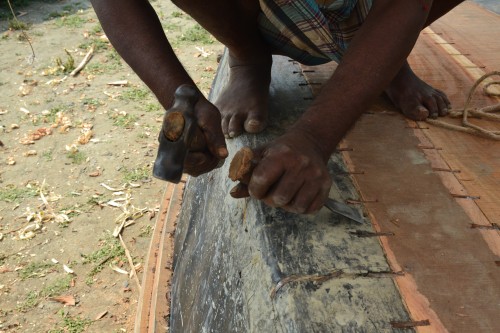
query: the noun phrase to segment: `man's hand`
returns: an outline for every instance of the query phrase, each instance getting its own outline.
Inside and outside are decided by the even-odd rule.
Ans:
[[[328,196],[332,181],[326,167],[326,162],[329,156],[324,156],[320,147],[300,131],[292,130],[265,146],[261,151],[261,159],[253,171],[248,189],[251,196],[262,201],[271,207],[280,207],[291,212],[306,214],[314,213],[320,209]]]
[[[185,159],[184,172],[192,176],[197,176],[210,171],[219,166],[222,160],[226,158],[228,154],[223,133],[221,127],[221,118],[219,110],[205,98],[201,98],[195,106],[195,113],[197,120],[197,124],[203,132],[205,141],[207,145],[205,150],[201,151],[190,151]]]

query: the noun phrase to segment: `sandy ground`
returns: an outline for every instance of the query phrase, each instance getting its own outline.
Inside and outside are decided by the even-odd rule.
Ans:
[[[157,138],[163,111],[152,94],[117,54],[107,40],[88,1],[41,2],[17,9],[21,21],[30,25],[26,32],[33,45],[36,56],[33,63],[29,62],[31,50],[22,33],[9,23],[7,14],[2,12],[0,23],[0,185],[0,332],[132,332],[139,291],[135,278],[128,276],[131,268],[120,241],[112,235],[116,226],[125,221],[131,224],[123,229],[121,236],[142,279],[141,264],[145,259],[165,183],[151,177],[151,167],[157,151]],[[222,51],[222,46],[168,1],[153,1],[153,5],[158,12],[165,30],[182,61],[202,91],[207,95],[217,66],[216,58]],[[92,45],[95,49],[94,57],[76,77],[68,76],[70,56],[77,66]],[[123,81],[118,85],[108,85],[116,81]]]

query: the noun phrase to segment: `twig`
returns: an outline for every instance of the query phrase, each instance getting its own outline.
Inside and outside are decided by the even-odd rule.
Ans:
[[[133,273],[133,275],[137,284],[139,292],[141,289],[141,285],[137,275],[137,272],[134,265],[129,251],[120,233],[119,236],[118,234],[122,247],[123,247],[130,266]]]
[[[84,58],[80,63],[70,74],[72,77],[78,74],[85,66],[90,60],[92,58],[94,50],[94,45],[92,45],[90,49],[87,53]]]
[[[23,28],[21,28],[21,32],[23,35],[23,36],[28,43],[31,49],[32,53],[31,57],[29,59],[29,63],[32,64],[36,57],[34,49],[29,37],[26,32]],[[10,0],[7,0],[9,7],[14,18],[17,23],[19,24],[19,21],[14,11]]]

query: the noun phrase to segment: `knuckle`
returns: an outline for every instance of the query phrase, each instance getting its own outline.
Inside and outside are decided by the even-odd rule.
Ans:
[[[290,200],[291,199],[287,196],[285,195],[281,195],[277,194],[279,195],[273,195],[272,199],[276,206],[281,207],[286,205]]]
[[[311,163],[311,158],[307,156],[302,155],[298,157],[298,165],[303,168],[309,166]]]

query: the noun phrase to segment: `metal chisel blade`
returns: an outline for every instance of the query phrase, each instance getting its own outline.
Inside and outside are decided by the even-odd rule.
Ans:
[[[364,220],[360,213],[355,209],[342,203],[330,198],[328,198],[324,206],[326,207],[333,212],[348,218],[358,223],[363,224]]]

